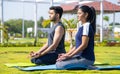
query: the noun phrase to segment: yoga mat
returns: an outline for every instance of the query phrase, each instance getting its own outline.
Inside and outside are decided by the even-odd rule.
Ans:
[[[120,70],[120,65],[115,65],[117,66],[99,66],[95,69],[98,70]]]
[[[53,65],[49,65],[41,66],[27,67],[24,68],[20,67],[14,67],[16,68],[23,71],[31,71],[44,70],[57,70],[56,65],[54,63]],[[82,66],[78,68],[78,70],[83,70],[84,69],[85,71],[85,68],[89,70],[120,70],[120,65],[116,65],[118,66],[94,66],[90,68],[91,67],[87,68]],[[77,70],[77,69],[76,67],[75,70]],[[62,70],[64,70],[63,68]],[[72,70],[72,69],[71,68],[71,70]],[[73,70],[74,70],[75,69],[73,69]]]
[[[25,63],[19,62],[17,63],[6,63],[5,65],[9,67],[20,66],[37,66],[35,64],[31,63]],[[109,63],[103,63],[95,61],[94,65],[107,65]]]
[[[57,69],[55,64],[51,65],[41,66],[27,67],[25,68],[17,67],[16,65],[15,69],[16,68],[23,71],[30,71],[43,70],[53,70]]]

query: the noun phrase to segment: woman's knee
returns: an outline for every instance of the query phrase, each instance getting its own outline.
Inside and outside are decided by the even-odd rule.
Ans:
[[[56,66],[58,70],[59,69],[60,70],[65,68],[65,64],[62,62],[58,62],[60,61],[56,62]]]

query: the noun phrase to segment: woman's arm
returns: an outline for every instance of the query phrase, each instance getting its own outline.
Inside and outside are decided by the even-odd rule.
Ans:
[[[86,48],[88,44],[89,38],[88,36],[83,35],[82,38],[82,43],[76,50],[75,47],[67,53],[65,54],[64,54],[57,59],[57,61],[61,61],[72,57],[81,51],[82,51]]]
[[[73,53],[74,49],[75,51],[75,46],[71,49],[70,50],[70,51],[65,54],[67,55],[71,55],[69,54]]]
[[[82,37],[82,44],[70,54],[68,55],[71,57],[80,52],[81,51],[82,51],[88,46],[89,38],[88,36],[84,35]]]

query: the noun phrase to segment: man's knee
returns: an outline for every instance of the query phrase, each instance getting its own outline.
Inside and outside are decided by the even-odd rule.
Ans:
[[[36,58],[32,58],[31,61],[33,63],[38,65],[42,64],[42,61],[41,60]]]
[[[31,58],[31,62],[34,63],[35,63],[36,58],[35,60],[35,58]]]

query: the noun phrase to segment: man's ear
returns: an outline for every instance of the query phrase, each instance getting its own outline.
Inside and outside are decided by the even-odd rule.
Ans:
[[[57,18],[59,18],[61,16],[58,14],[56,14]]]

